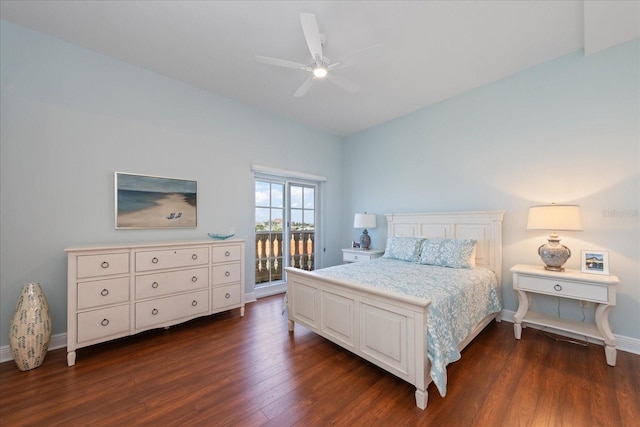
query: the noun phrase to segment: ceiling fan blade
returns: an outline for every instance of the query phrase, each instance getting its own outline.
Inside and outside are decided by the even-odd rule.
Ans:
[[[342,77],[329,74],[327,76],[327,80],[332,83],[341,88],[353,94],[357,93],[360,88],[354,83]]]
[[[280,59],[261,56],[256,55],[255,57],[256,61],[265,64],[283,67],[297,69],[301,69],[306,71],[310,71],[310,67],[304,64],[298,63],[291,61]]]
[[[315,82],[315,80],[312,75],[311,77],[310,77],[306,80],[302,84],[296,91],[293,96],[298,98],[301,97],[306,94],[311,87],[312,87]]]
[[[321,37],[315,15],[308,13],[300,13],[301,26],[310,52],[313,59],[320,65],[323,59]]]

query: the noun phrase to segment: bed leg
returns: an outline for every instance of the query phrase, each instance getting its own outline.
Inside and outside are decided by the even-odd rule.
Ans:
[[[292,320],[288,320],[288,328],[289,332],[293,332],[294,330],[294,326],[295,322]]]
[[[418,408],[422,410],[426,409],[427,405],[428,397],[428,392],[425,390],[423,391],[419,389],[416,389],[415,396],[416,400],[416,404]]]

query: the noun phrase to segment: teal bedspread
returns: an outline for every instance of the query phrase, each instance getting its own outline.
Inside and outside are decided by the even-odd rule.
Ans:
[[[450,363],[459,360],[461,356],[458,346],[473,330],[482,319],[501,310],[501,297],[496,276],[491,270],[485,268],[459,269],[419,264],[403,261],[382,258],[378,258],[370,261],[330,267],[314,271],[318,275],[343,280],[353,281],[384,289],[430,299],[432,302],[428,309],[427,326],[428,357],[431,363],[431,377],[443,398],[446,393],[447,379],[446,366]]]

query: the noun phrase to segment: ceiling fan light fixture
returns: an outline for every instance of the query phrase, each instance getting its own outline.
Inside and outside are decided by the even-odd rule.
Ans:
[[[315,78],[319,78],[321,79],[326,77],[328,73],[328,69],[322,66],[318,66],[313,69],[313,74]]]

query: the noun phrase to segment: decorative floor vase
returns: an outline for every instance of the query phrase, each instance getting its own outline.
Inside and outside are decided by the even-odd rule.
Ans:
[[[9,331],[10,346],[14,360],[20,370],[25,371],[39,367],[43,362],[47,352],[50,341],[52,328],[52,319],[47,301],[39,283],[28,283],[23,288],[18,298]]]

